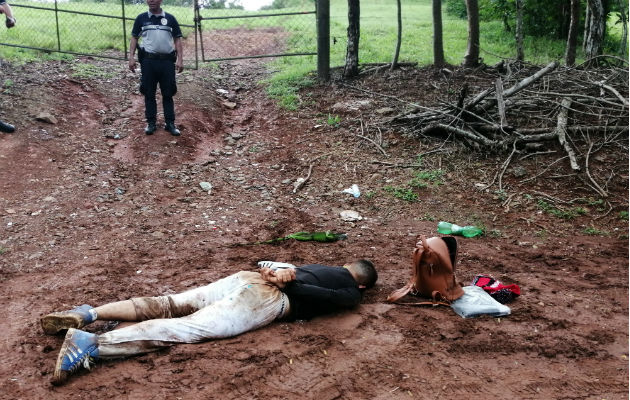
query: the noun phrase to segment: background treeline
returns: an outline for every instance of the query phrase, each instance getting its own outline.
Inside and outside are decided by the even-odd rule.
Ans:
[[[525,11],[523,15],[523,24],[524,34],[534,36],[547,36],[551,38],[562,39],[566,38],[569,32],[571,16],[571,0],[528,0],[524,2]],[[479,14],[482,22],[501,20],[507,32],[513,32],[515,28],[516,10],[516,0],[479,0]],[[628,8],[626,0],[603,0],[602,4],[606,15],[612,19],[614,24],[621,25],[625,16],[627,22]],[[445,0],[445,11],[449,14],[463,19],[467,18],[466,0]],[[587,10],[587,0],[580,0],[580,10]],[[584,27],[586,13],[580,13],[580,24]]]

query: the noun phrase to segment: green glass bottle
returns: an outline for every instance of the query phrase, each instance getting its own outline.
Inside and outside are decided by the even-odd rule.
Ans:
[[[346,239],[347,235],[345,234],[338,234],[331,231],[326,231],[322,232],[299,232],[286,236],[299,241],[306,241],[329,242],[333,242],[338,240],[342,240]]]
[[[451,223],[443,221],[439,221],[437,231],[442,234],[463,236],[469,238],[477,236],[483,233],[482,229],[478,227],[469,225],[470,226],[461,226]]]

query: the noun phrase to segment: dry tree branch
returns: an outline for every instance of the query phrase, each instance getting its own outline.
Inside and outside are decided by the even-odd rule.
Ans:
[[[318,159],[328,155],[332,153],[333,152],[329,152],[320,155],[311,159],[311,160],[307,174],[308,175],[304,178],[298,178],[294,186],[293,193],[295,193],[303,187],[310,178],[312,173],[313,168],[315,163]]]
[[[468,131],[444,124],[439,123],[437,124],[433,124],[428,126],[421,131],[421,134],[428,134],[435,131],[444,131],[455,135],[464,138],[468,139],[486,146],[493,146],[497,144],[497,142],[488,139],[480,135]]]
[[[368,141],[378,148],[378,150],[386,157],[388,157],[388,155],[382,147],[373,140],[367,137],[357,134],[357,137],[361,138]]]
[[[616,134],[620,134],[627,133],[630,127],[626,126],[569,126],[571,127],[566,127],[566,131],[572,133],[582,132],[597,133],[601,133],[610,132]],[[525,135],[542,133],[546,132],[550,132],[553,128],[526,128],[522,129],[519,129],[518,132]],[[554,134],[542,134],[539,138],[534,140],[534,141],[555,139]],[[527,141],[527,138],[523,138],[524,141]]]
[[[606,198],[608,197],[608,193],[603,189],[601,187],[593,178],[590,173],[589,166],[589,159],[593,146],[593,142],[589,143],[589,148],[586,154],[585,161],[585,169],[586,175],[592,184],[592,186],[590,185],[601,197]]]
[[[510,88],[503,92],[503,98],[508,98],[514,95],[525,88],[531,85],[547,74],[552,71],[558,66],[557,62],[553,61],[545,67],[532,75],[518,82]],[[492,100],[489,100],[479,106],[485,111],[495,105],[496,99]]]
[[[542,175],[547,171],[554,165],[560,161],[563,160],[569,156],[564,156],[559,158],[550,164],[542,171],[536,175],[534,176],[521,181],[521,183],[524,183],[534,180]]]
[[[497,96],[496,97],[501,127],[507,126],[507,120],[505,112],[505,103],[503,97],[503,83],[500,77],[498,77],[495,82]]]
[[[496,172],[491,182],[478,189],[481,190],[485,190],[492,186],[498,177],[499,179],[499,190],[502,191],[502,177],[507,167],[510,163],[512,158],[516,151],[516,142],[514,142],[512,151],[509,156],[504,162],[502,165],[501,169]]]
[[[424,166],[421,164],[400,164],[389,162],[382,161],[378,160],[374,160],[370,161],[374,164],[377,164],[384,165],[388,168],[421,168]]]
[[[562,107],[558,115],[558,120],[556,129],[554,133],[557,135],[559,142],[564,148],[568,155],[570,162],[571,167],[574,171],[578,171],[581,169],[577,163],[575,153],[569,144],[566,138],[566,127],[568,119],[568,110],[571,104],[571,99],[563,98],[561,105]]]
[[[368,141],[377,147],[378,150],[386,157],[388,157],[388,155],[379,143],[363,135],[363,123],[362,119],[359,119],[362,134],[357,134],[357,137],[361,138]],[[379,128],[379,132],[380,134],[380,130]]]
[[[616,89],[610,86],[605,84],[602,82],[596,82],[597,85],[609,91],[615,95],[622,103],[624,107],[628,107],[628,100],[622,96],[621,95]]]
[[[512,158],[516,152],[516,142],[514,142],[512,151],[509,156],[504,163],[501,171],[498,178],[499,180],[499,191],[503,191],[502,182],[502,178],[506,170],[510,163]]]

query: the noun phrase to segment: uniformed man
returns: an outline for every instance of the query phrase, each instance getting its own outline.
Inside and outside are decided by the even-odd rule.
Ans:
[[[157,112],[156,95],[157,84],[159,83],[162,96],[165,124],[165,129],[175,136],[179,136],[180,132],[175,125],[175,114],[173,96],[177,93],[175,70],[182,73],[183,69],[182,33],[176,18],[172,15],[163,11],[161,7],[162,0],[146,0],[150,10],[137,16],[131,34],[130,46],[129,69],[135,73],[136,65],[134,57],[136,49],[138,49],[138,58],[142,71],[140,90],[145,97],[145,116],[148,123],[144,132],[148,135],[155,133]],[[138,40],[141,36],[141,44],[138,48]]]
[[[6,18],[5,23],[6,28],[11,28],[15,26],[16,20],[13,15],[12,10],[9,4],[4,0],[0,0],[0,14],[5,14]],[[3,121],[0,121],[0,132],[11,133],[15,131],[15,127],[12,125]]]

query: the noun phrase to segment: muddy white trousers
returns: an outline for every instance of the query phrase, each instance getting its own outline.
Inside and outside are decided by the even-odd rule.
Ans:
[[[226,338],[259,328],[287,315],[289,311],[288,297],[275,286],[263,280],[258,272],[242,271],[205,286],[170,296],[132,298],[140,323],[99,335],[99,356],[105,358],[120,357],[150,352],[178,343],[195,343],[211,339]]]

